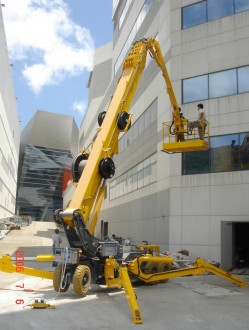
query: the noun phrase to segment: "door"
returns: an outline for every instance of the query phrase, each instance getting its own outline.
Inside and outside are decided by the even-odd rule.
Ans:
[[[233,223],[231,222],[225,221],[221,221],[221,268],[225,269],[226,270],[230,270],[234,267],[233,262],[234,257],[233,254]]]

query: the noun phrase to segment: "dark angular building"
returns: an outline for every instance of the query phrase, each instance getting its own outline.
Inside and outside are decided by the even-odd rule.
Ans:
[[[52,220],[54,210],[62,208],[63,202],[62,194],[66,188],[71,176],[71,167],[72,159],[78,150],[78,130],[73,117],[38,110],[22,132],[21,137],[20,159],[17,201],[17,212],[21,215],[26,215],[30,216],[35,220],[48,221]]]

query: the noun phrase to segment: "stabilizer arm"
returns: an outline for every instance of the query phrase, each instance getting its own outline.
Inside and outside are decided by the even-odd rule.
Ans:
[[[24,267],[19,267],[12,263],[12,260],[10,256],[8,255],[3,255],[0,259],[0,271],[9,273],[13,273],[15,272],[21,274],[43,278],[50,279],[52,280],[53,278],[53,272],[37,269],[27,267],[23,266]]]
[[[142,256],[132,261],[128,266],[129,273],[135,276],[140,279],[146,283],[150,283],[167,280],[173,278],[186,276],[193,275],[201,275],[208,271],[228,281],[232,282],[241,287],[246,287],[249,285],[244,280],[225,271],[209,263],[201,258],[197,258],[193,266],[192,267],[174,270],[162,272],[157,272],[149,274],[145,274],[141,268],[141,264],[149,260],[149,261],[157,263],[164,257],[156,257],[147,258]]]

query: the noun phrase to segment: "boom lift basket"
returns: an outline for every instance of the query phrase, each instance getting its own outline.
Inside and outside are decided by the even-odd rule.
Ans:
[[[171,127],[172,129],[172,123],[164,122],[162,129],[162,151],[168,153],[178,153],[195,151],[199,151],[208,150],[210,144],[209,129],[209,125],[208,121],[205,130],[204,135],[204,139],[201,140],[199,136],[198,127],[193,127],[190,131],[188,124],[184,123],[182,130],[177,132],[172,132]]]

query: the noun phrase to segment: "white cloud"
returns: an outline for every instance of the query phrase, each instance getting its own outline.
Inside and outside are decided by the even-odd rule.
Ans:
[[[44,86],[56,84],[59,84],[64,78],[80,74],[83,70],[91,70],[94,47],[93,41],[89,30],[76,24],[71,20],[68,5],[62,0],[11,0],[7,1],[3,13],[8,47],[10,52],[11,61],[22,61],[23,65],[23,69],[22,73],[31,89],[36,93],[40,92]]]
[[[82,117],[83,119],[85,115],[87,110],[87,105],[85,101],[81,101],[79,102],[75,101],[74,103],[73,101],[72,108],[73,110],[79,113]]]

